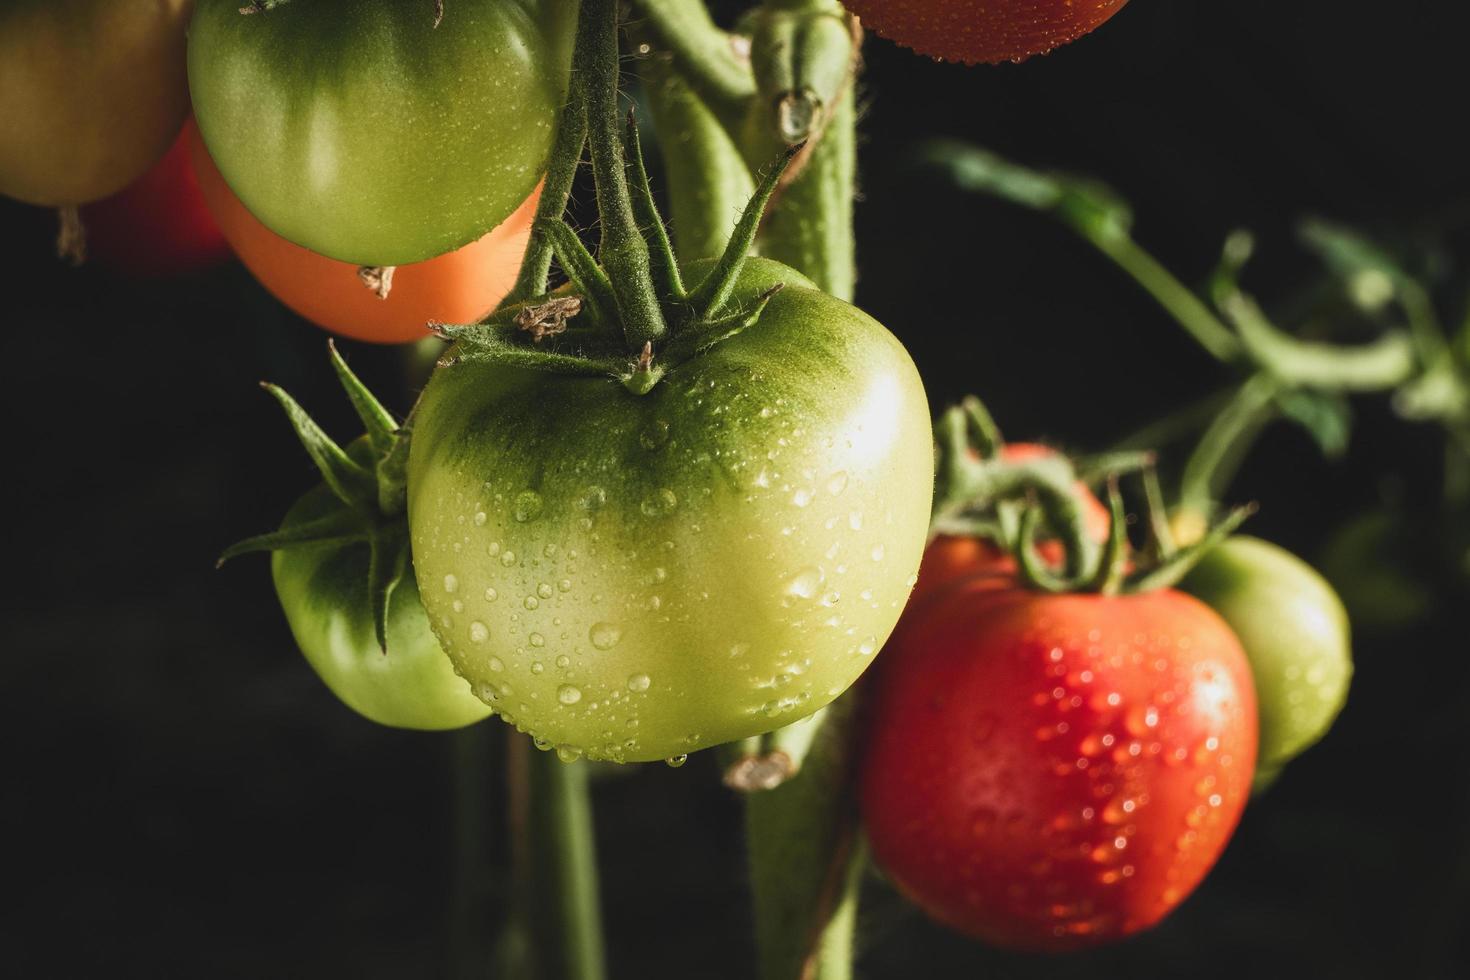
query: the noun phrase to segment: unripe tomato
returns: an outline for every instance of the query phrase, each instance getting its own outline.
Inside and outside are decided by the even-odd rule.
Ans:
[[[844,0],[847,6],[861,17],[863,24],[879,35],[936,59],[969,63],[1019,62],[1034,55],[1045,54],[1094,30],[1123,7],[1128,0]]]
[[[961,931],[1005,947],[1054,950],[1097,944],[1144,930],[1161,920],[1196,887],[1224,850],[1249,796],[1256,752],[1256,711],[1249,667],[1237,639],[1217,614],[1190,596],[1168,590],[1118,597],[1037,594],[975,580],[954,587],[911,611],[879,662],[861,778],[863,810],[875,858],[901,891],[933,917]]]
[[[240,16],[240,0],[200,0],[189,31],[189,84],[202,137],[225,179],[247,208],[273,232],[312,251],[355,265],[400,266],[452,252],[496,228],[526,200],[546,169],[556,123],[565,98],[577,4],[571,0],[454,0],[435,28],[433,4],[392,0],[287,3],[253,16]]]
[[[973,576],[994,574],[1013,575],[1017,569],[1014,559],[988,539],[975,537],[941,534],[936,536],[925,551],[912,602],[951,584]],[[1081,480],[1077,482],[1076,490],[1082,502],[1084,524],[1088,534],[1101,544],[1108,539],[1111,522],[1110,512]],[[1056,456],[1056,450],[1044,445],[1028,443],[1008,443],[1001,448],[1000,459],[1009,462],[1021,462]],[[1059,564],[1063,558],[1062,549],[1055,541],[1043,541],[1039,547],[1041,556],[1053,564]]]
[[[189,108],[185,70],[185,29],[194,0],[12,0],[0,7],[0,193],[34,204],[49,206],[76,205],[113,195],[144,174],[168,150]]]
[[[159,277],[178,275],[210,267],[227,259],[231,249],[205,201],[190,159],[189,125],[155,167],[117,194],[81,208],[88,258],[107,267],[136,276]]]
[[[365,542],[298,545],[272,553],[271,566],[276,591],[294,637],[303,655],[335,695],[356,712],[380,724],[407,729],[440,730],[459,728],[487,717],[490,711],[456,674],[430,629],[411,569],[389,596],[386,653],[377,642],[369,591],[369,546]],[[307,493],[288,513],[281,527],[287,529],[325,517],[344,506],[324,484]],[[371,465],[362,439],[348,449],[359,461]]]
[[[554,375],[466,361],[435,371],[416,412],[408,479],[412,550],[425,605],[443,646],[477,692],[503,716],[561,752],[625,761],[664,759],[790,724],[829,703],[861,674],[893,628],[911,589],[926,536],[932,493],[933,456],[928,409],[919,375],[898,340],[861,311],[814,288],[801,274],[770,260],[750,259],[737,285],[731,308],[751,308],[766,289],[785,282],[755,325],[675,367],[646,395],[634,395],[615,380]],[[690,282],[712,266],[696,263]]]
[[[1180,586],[1209,605],[1225,619],[1242,643],[1252,669],[1259,707],[1259,773],[1266,779],[1325,735],[1345,702],[1353,670],[1346,609],[1328,584],[1312,567],[1273,543],[1238,535],[1210,550]]]
[[[474,322],[493,309],[513,286],[527,245],[539,195],[539,188],[511,216],[480,239],[453,252],[396,269],[388,296],[381,298],[360,280],[357,266],[327,258],[285,240],[265,227],[240,203],[223,180],[191,122],[186,131],[203,194],[236,254],[266,289],[299,315],[337,334],[375,343],[405,343],[428,337],[428,320],[454,324]]]

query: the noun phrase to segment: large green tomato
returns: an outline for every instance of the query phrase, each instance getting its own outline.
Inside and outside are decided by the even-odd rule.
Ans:
[[[0,193],[36,204],[54,206],[87,203],[115,193],[149,170],[165,153],[178,135],[189,105],[184,63],[185,29],[193,0],[3,0],[0,4]]]
[[[483,719],[491,712],[457,675],[431,631],[410,570],[390,595],[386,653],[377,643],[368,586],[368,544],[317,543],[295,546],[272,553],[272,574],[277,593],[296,642],[309,663],[337,697],[360,714],[380,724],[409,729],[436,730],[459,728]],[[290,528],[324,516],[343,506],[324,485],[309,492],[288,512],[282,528]]]
[[[637,397],[615,380],[558,376],[465,361],[436,371],[417,409],[409,471],[409,515],[414,560],[433,627],[461,673],[499,714],[561,752],[630,762],[667,758],[790,724],[829,703],[862,673],[893,628],[912,587],[926,538],[932,495],[933,453],[928,408],[920,379],[905,349],[880,324],[775,261],[751,259],[731,306],[750,308],[773,283],[785,282],[756,325],[668,372],[649,394]]]
[[[1353,668],[1346,610],[1329,585],[1312,567],[1273,543],[1236,535],[1210,551],[1180,586],[1213,607],[1236,632],[1249,658],[1257,690],[1260,729],[1257,786],[1270,782],[1285,764],[1316,742],[1327,732],[1346,700]]]
[[[189,35],[189,83],[202,137],[228,184],[254,215],[280,236],[331,258],[363,265],[397,265],[420,261],[460,248],[497,226],[529,196],[546,167],[556,122],[567,88],[576,12],[575,0],[451,0],[441,23],[434,28],[434,5],[426,0],[297,0],[256,15],[240,16],[241,0],[200,0]]]

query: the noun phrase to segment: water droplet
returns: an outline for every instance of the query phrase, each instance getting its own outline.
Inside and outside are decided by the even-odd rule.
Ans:
[[[578,504],[580,509],[588,513],[596,513],[605,505],[607,497],[606,490],[599,486],[594,485],[588,487],[579,500]]]
[[[615,646],[621,638],[622,632],[620,627],[615,624],[604,622],[600,622],[593,625],[589,631],[589,640],[597,650],[608,650]]]
[[[528,638],[529,645],[535,648],[540,648],[545,646],[545,638],[540,632],[532,632]]]
[[[516,562],[516,556],[514,552],[510,550],[506,550],[501,554],[500,559],[501,564],[505,567],[512,567]]]
[[[882,562],[886,553],[885,545],[879,544],[872,549],[871,553],[871,557],[874,562]]]
[[[486,513],[483,511],[477,511],[473,517],[473,523],[477,526],[484,526],[487,522],[488,518]]]
[[[579,702],[582,698],[582,693],[580,689],[570,684],[563,684],[558,688],[557,693],[558,701],[564,705],[573,705]]]
[[[494,557],[500,554],[502,546],[499,541],[492,541],[487,547],[487,554],[492,557]]]
[[[540,675],[544,670],[544,664],[539,661],[531,662],[530,671],[533,675]]]
[[[540,599],[551,599],[554,593],[554,590],[551,584],[543,582],[537,586],[537,594]]]
[[[671,513],[678,505],[678,497],[671,489],[662,488],[645,497],[641,503],[640,508],[644,515],[650,517],[660,517]]]
[[[566,669],[570,664],[570,658],[564,654],[558,656],[555,662],[557,667],[561,669]]]
[[[535,748],[541,751],[549,751],[552,747],[550,740],[540,736],[532,737]]]
[[[446,574],[443,581],[445,592],[451,594],[457,591],[459,584],[457,577],[453,574]]]
[[[831,476],[826,485],[828,492],[834,496],[839,495],[846,489],[849,481],[849,477],[847,471],[838,471]]]
[[[557,587],[561,592],[565,593],[570,591],[572,587],[572,580],[563,578],[557,583]]]
[[[529,595],[523,601],[523,607],[529,611],[533,611],[539,608],[539,599],[534,595]]]
[[[687,754],[679,754],[667,758],[665,761],[670,768],[678,768],[684,765],[688,758]]]
[[[651,678],[646,674],[639,673],[630,676],[627,681],[627,687],[629,691],[640,692],[648,690],[651,684]]]
[[[470,624],[469,631],[469,635],[472,642],[477,643],[483,643],[489,636],[489,631],[487,626],[483,622],[475,621]]]
[[[857,650],[859,654],[866,657],[871,655],[876,650],[876,637],[869,636],[859,644]]]
[[[808,567],[801,570],[787,582],[786,595],[806,599],[810,599],[815,595],[825,580],[825,574],[820,568]]]
[[[457,613],[463,612],[464,608],[463,602],[456,598],[452,603],[452,610]]]
[[[810,503],[814,496],[814,492],[806,488],[800,488],[793,494],[792,501],[793,505],[798,508],[804,508]]]
[[[582,751],[578,748],[572,746],[562,745],[556,747],[556,753],[558,758],[561,762],[569,764],[578,760],[582,756]]]
[[[501,672],[504,668],[504,663],[499,657],[491,656],[487,662],[489,669],[493,672]]]
[[[485,600],[493,602],[498,598],[498,593],[494,587],[488,587],[485,589],[484,596]]]
[[[738,658],[743,656],[750,651],[750,644],[746,643],[734,643],[729,650],[729,656],[732,658]]]
[[[526,490],[517,495],[514,502],[513,515],[515,520],[519,523],[527,523],[535,520],[542,512],[544,504],[540,495],[533,490]]]
[[[662,447],[668,442],[669,425],[666,421],[656,420],[644,428],[640,434],[639,441],[644,449],[652,451]]]

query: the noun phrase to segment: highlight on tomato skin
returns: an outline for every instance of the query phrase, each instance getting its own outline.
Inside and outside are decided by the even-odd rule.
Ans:
[[[1249,797],[1257,752],[1256,700],[1250,670],[1239,642],[1218,615],[1193,598],[1171,590],[1119,597],[1036,594],[975,578],[910,611],[879,659],[861,773],[863,813],[876,862],[902,892],[936,921],[1000,947],[1057,952],[1114,941],[1154,926],[1182,902],[1204,878],[1227,845]]]
[[[226,185],[191,120],[185,130],[193,162],[204,197],[237,256],[268,291],[297,314],[331,332],[354,339],[377,343],[406,343],[430,337],[427,322],[472,323],[493,309],[512,288],[528,243],[540,191],[540,185],[511,216],[480,239],[453,252],[394,269],[391,288],[383,299],[363,282],[357,266],[318,255],[273,233],[254,217]]]
[[[86,237],[86,250],[89,260],[121,273],[146,278],[162,278],[199,271],[221,263],[231,257],[230,247],[206,202],[190,158],[187,129],[182,129],[164,157],[143,176],[117,194],[81,208],[80,213]]]
[[[846,5],[875,33],[928,57],[967,64],[1016,62],[1047,53],[1096,29],[1120,10],[1128,0],[845,0]]]

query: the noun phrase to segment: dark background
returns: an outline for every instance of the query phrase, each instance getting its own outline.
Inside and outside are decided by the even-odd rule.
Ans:
[[[468,907],[489,937],[500,903],[501,874],[454,858],[453,760],[483,767],[484,814],[468,799],[471,850],[498,851],[500,726],[449,737],[374,728],[334,701],[294,650],[260,559],[211,569],[223,544],[271,526],[314,475],[256,380],[280,381],[343,438],[356,431],[324,357],[323,334],[283,311],[235,265],[172,283],[133,283],[99,268],[65,269],[50,256],[51,215],[0,201],[0,245],[11,253],[0,296],[6,355],[8,570],[0,661],[0,870],[12,908],[0,916],[0,959],[11,976],[437,976],[446,970],[451,897],[467,879],[485,884]],[[1348,3],[1343,0],[1137,0],[1090,40],[1020,66],[970,70],[926,62],[879,40],[869,42],[860,221],[861,303],[909,344],[937,405],[977,390],[1011,434],[1095,449],[1207,391],[1225,378],[1139,290],[1065,230],[1039,215],[949,190],[911,165],[913,144],[935,134],[974,139],[1025,163],[1098,175],[1135,203],[1138,238],[1190,282],[1208,273],[1226,231],[1247,225],[1263,244],[1249,285],[1269,300],[1317,274],[1292,237],[1296,218],[1317,213],[1387,235],[1432,234],[1455,256],[1466,220],[1464,4],[1448,2]],[[859,970],[864,977],[1237,976],[1244,970],[1352,977],[1462,977],[1470,967],[1470,817],[1464,600],[1442,599],[1429,618],[1389,633],[1360,630],[1354,692],[1338,727],[1250,809],[1226,856],[1199,892],[1157,931],[1103,952],[1052,960],[999,954],[940,931],[875,883],[863,910]],[[751,977],[753,966],[736,801],[718,785],[712,762],[698,757],[681,770],[644,766],[601,781],[595,793],[613,977]],[[1314,557],[1344,519],[1395,500],[1432,523],[1444,441],[1434,428],[1397,422],[1380,400],[1360,403],[1352,452],[1327,462],[1301,430],[1278,425],[1262,441],[1231,494],[1263,504],[1252,530]],[[395,352],[344,344],[355,365],[402,409],[409,403]],[[1443,311],[1457,323],[1464,291],[1450,279]]]

